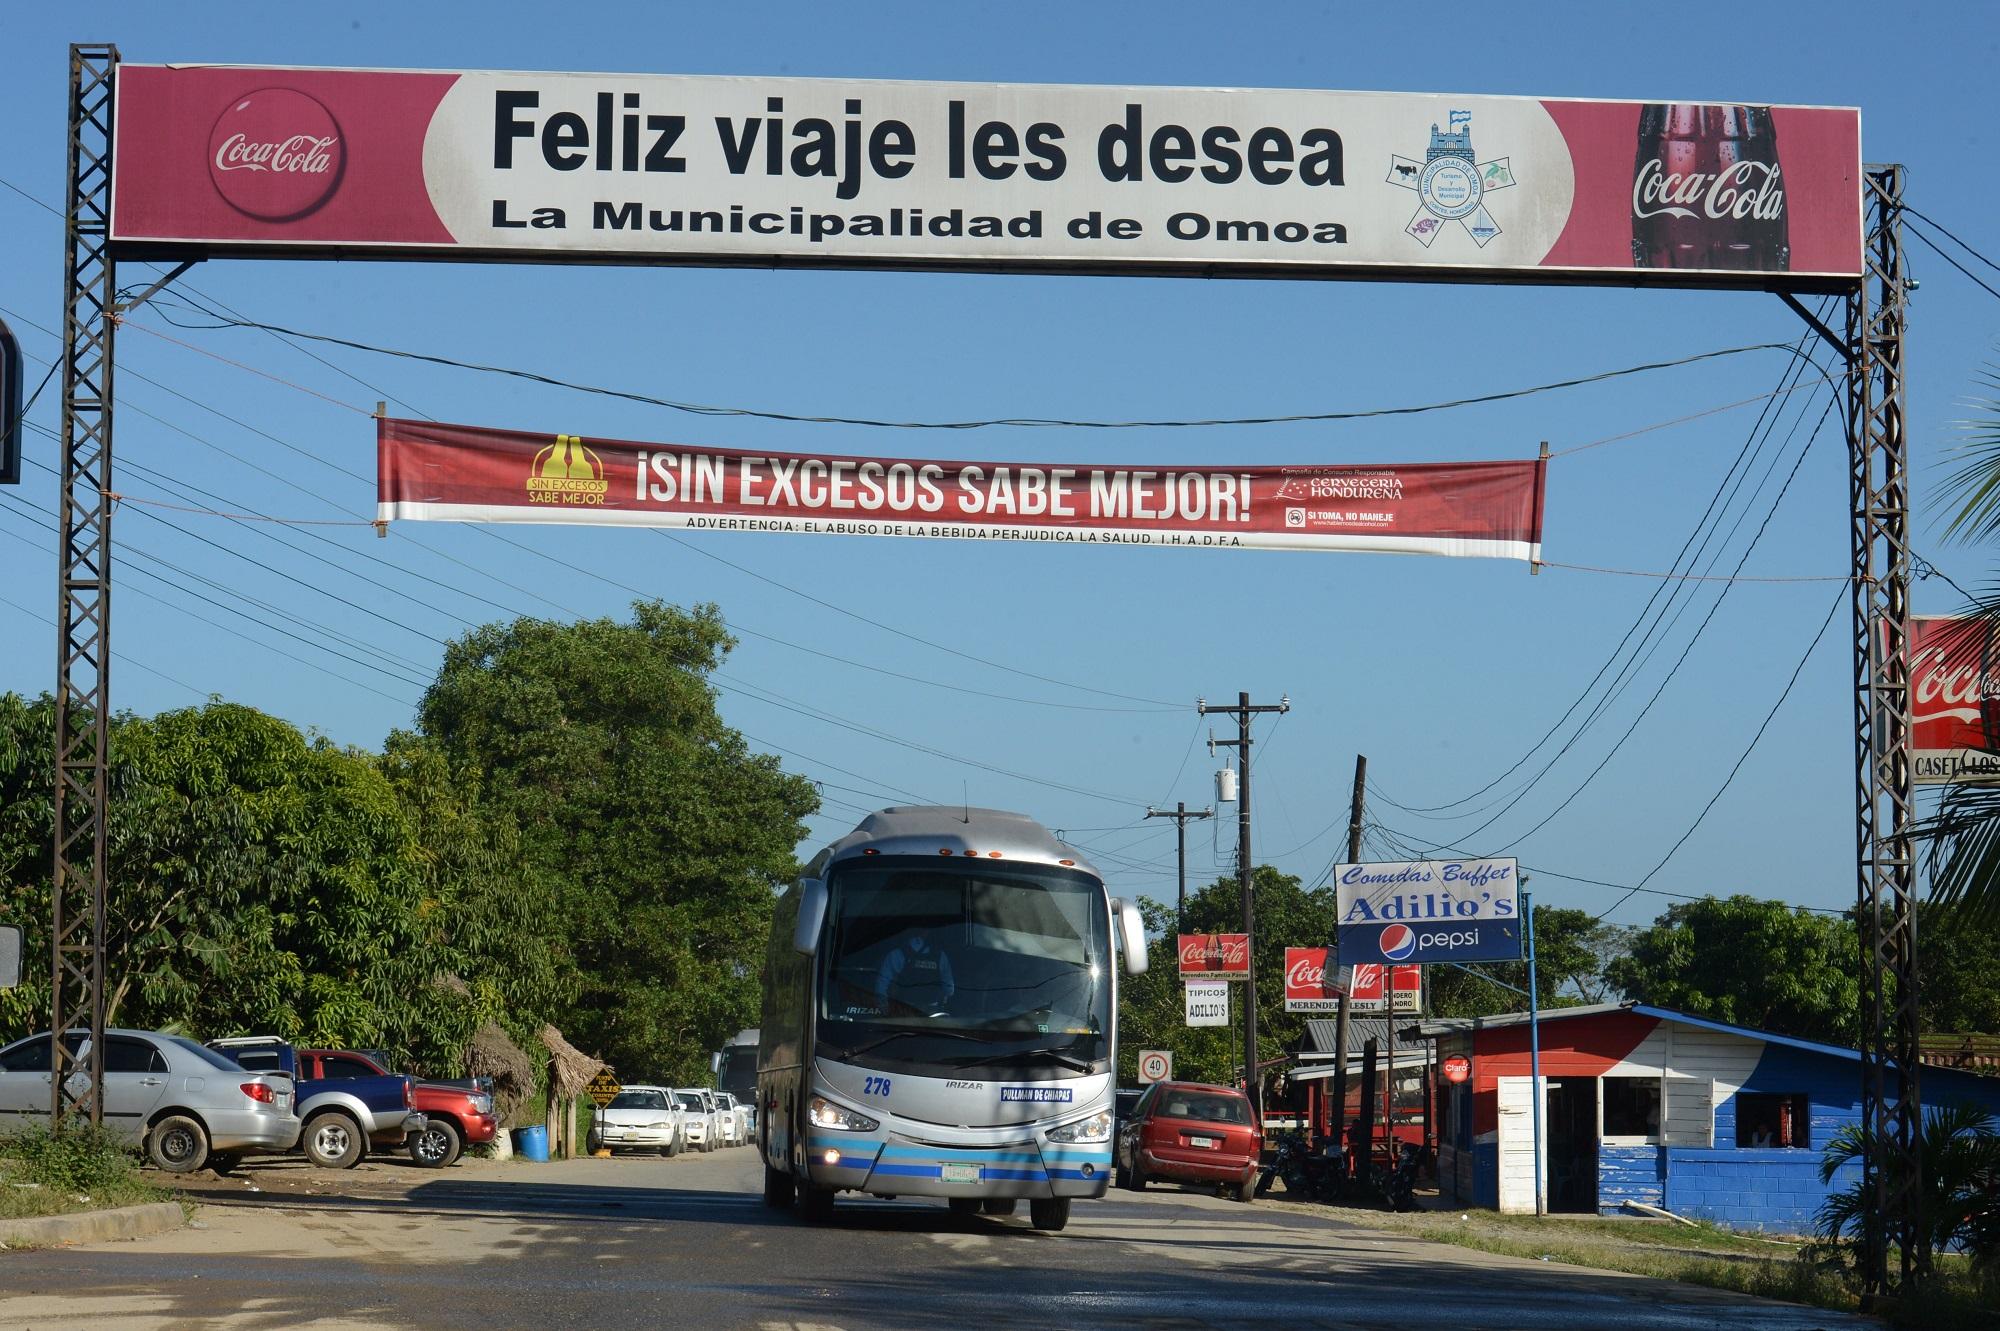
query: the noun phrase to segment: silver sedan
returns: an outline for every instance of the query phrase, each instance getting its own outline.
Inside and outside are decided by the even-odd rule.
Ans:
[[[188,1173],[210,1163],[226,1168],[240,1151],[285,1151],[297,1142],[302,1126],[294,1111],[294,1086],[286,1075],[250,1073],[224,1056],[182,1036],[117,1028],[105,1032],[102,1096],[105,1127],[136,1146],[160,1169]],[[49,1126],[52,1092],[50,1035],[43,1033],[0,1048],[0,1131]],[[64,1041],[86,1067],[89,1061],[88,1034],[72,1030]]]

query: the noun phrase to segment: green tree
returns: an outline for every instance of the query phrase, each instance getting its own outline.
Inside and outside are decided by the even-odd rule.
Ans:
[[[1924,1030],[1945,1033],[2000,1033],[2000,936],[1984,921],[1959,908],[1930,904],[1918,908],[1917,940],[1920,969],[1920,1013]]]
[[[808,781],[782,771],[774,757],[750,753],[741,735],[721,723],[708,677],[734,645],[713,606],[689,612],[641,601],[628,624],[605,619],[562,624],[526,619],[477,629],[448,646],[439,674],[420,706],[418,731],[480,790],[480,806],[519,831],[521,872],[549,883],[555,931],[573,966],[577,994],[561,1024],[571,1041],[609,1060],[624,1077],[675,1080],[705,1075],[707,1052],[754,1018],[773,893],[798,871],[792,853],[818,800]]]
[[[1227,1085],[1242,1065],[1241,985],[1232,983],[1230,1028],[1187,1028],[1171,907],[1142,900],[1150,938],[1148,972],[1125,977],[1121,993],[1120,1032],[1120,1073],[1127,1085],[1135,1080],[1137,1050],[1160,1047],[1175,1052],[1175,1075]],[[1261,864],[1253,873],[1252,884],[1257,930],[1253,967],[1257,976],[1259,1063],[1291,1054],[1304,1035],[1306,1015],[1284,1012],[1283,954],[1285,947],[1329,945],[1333,940],[1335,905],[1332,889],[1306,890],[1298,877]],[[1241,894],[1237,878],[1223,877],[1189,895],[1188,932],[1242,932]]]
[[[1606,1001],[1613,992],[1605,974],[1607,966],[1629,948],[1633,930],[1599,923],[1586,910],[1534,906],[1537,996],[1543,1009]],[[1473,969],[1513,987],[1507,988],[1447,965],[1425,967],[1426,1003],[1434,1016],[1467,1017],[1527,1010],[1523,992],[1527,987],[1527,965],[1523,962],[1478,963]]]
[[[1632,999],[1726,1022],[1820,1040],[1851,1044],[1856,1033],[1859,996],[1856,977],[1859,945],[1851,921],[1738,894],[1675,904],[1633,939],[1629,955],[1614,960],[1605,972],[1608,981]]]
[[[394,762],[334,745],[248,707],[213,703],[151,718],[120,716],[112,722],[106,929],[107,1019],[113,1023],[183,1029],[200,1036],[266,1031],[302,1042],[388,1048],[426,1070],[453,1071],[474,1024],[533,996],[548,969],[513,931],[535,912],[501,891],[486,830],[464,807],[437,760],[406,754]],[[6,695],[0,709],[0,908],[25,925],[30,956],[48,947],[51,703]],[[37,967],[0,1008],[8,1033],[22,1034],[47,1022],[48,986]]]

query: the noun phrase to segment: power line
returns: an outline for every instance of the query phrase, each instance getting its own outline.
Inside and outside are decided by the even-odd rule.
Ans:
[[[1445,812],[1482,797],[1522,768],[1555,737],[1586,702],[1623,655],[1634,634],[1650,623],[1634,652],[1634,662],[1681,592],[1664,581],[1651,592],[1645,604],[1584,688],[1535,743],[1503,771],[1472,793],[1436,806],[1407,806],[1377,790],[1379,796],[1392,805],[1419,816],[1444,815],[1449,818],[1479,815],[1490,805],[1463,815],[1449,815]],[[1705,508],[1669,567],[1677,571],[1693,550],[1696,562],[1707,543],[1703,532],[1713,533],[1711,518],[1720,521],[1719,511],[1726,512],[1733,499],[1732,482],[1743,476],[1746,459],[1754,458],[1771,435],[1767,423],[1775,425],[1774,400],[1765,404],[1728,469],[1724,472]],[[1779,384],[1781,389],[1803,372],[1805,345],[1812,334],[1803,332],[1793,350],[1798,358],[1788,364]],[[1602,709],[1595,710],[1570,739],[1572,746]],[[1610,686],[1615,691],[1632,668],[1629,662]],[[1667,593],[1667,602],[1655,617],[1654,608],[1663,593]],[[1531,787],[1537,775],[1520,793]]]
[[[1935,220],[1905,202],[1901,207],[1901,211],[1916,217],[1944,235],[1988,267],[2000,273],[2000,263],[1993,260]]]
[[[1791,693],[1812,654],[1817,648],[1846,598],[1844,590],[1836,596],[1824,620],[1803,654],[1776,701],[1728,773],[1687,829],[1634,888],[1634,892],[1642,889],[1671,859],[1698,828],[1732,782]],[[1629,892],[1597,916],[1600,921],[1630,897],[1633,892]]]
[[[1387,408],[1202,419],[1099,420],[1021,417],[942,421],[903,421],[829,414],[805,414],[744,407],[694,403],[572,381],[526,369],[494,366],[295,329],[248,319],[220,319],[208,326],[175,321],[160,296],[152,302],[164,320],[182,329],[214,331],[230,328],[258,329],[364,352],[519,379],[576,392],[619,399],[694,415],[759,419],[800,424],[827,424],[901,430],[968,430],[990,428],[1155,429],[1223,427],[1345,421],[1414,415],[1517,399],[1725,357],[1770,350],[1791,351],[1787,343],[1761,343],[1714,350],[1522,388],[1432,403]]]
[[[1946,261],[1950,265],[1990,295],[2000,300],[2000,292],[1952,256],[1928,237],[1920,228],[1913,225],[1909,229],[1909,234]]]

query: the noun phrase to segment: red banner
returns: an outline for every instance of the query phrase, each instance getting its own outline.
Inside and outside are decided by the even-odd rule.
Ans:
[[[1211,977],[1241,979],[1249,974],[1248,935],[1239,933],[1178,935],[1179,974],[1184,977]]]
[[[1349,990],[1351,1011],[1380,1012],[1385,1010],[1385,973],[1394,970],[1394,1011],[1399,1012],[1418,1012],[1421,1006],[1422,967],[1415,965],[1389,967],[1379,963],[1361,963],[1351,967]]]
[[[593,523],[734,531],[1017,540],[1191,547],[1342,550],[1534,559],[1540,555],[1544,461],[1262,467],[1160,466],[1148,468],[898,459],[711,449],[382,418],[378,423],[379,515],[381,519]]]
[[[1909,671],[1912,718],[1911,744],[1914,781],[1926,784],[2000,780],[2000,676],[2000,641],[1996,641],[1994,626],[1978,618],[1913,616],[1910,624]]]
[[[1306,948],[1288,947],[1284,953],[1285,976],[1285,1010],[1289,1012],[1319,1012],[1336,1011],[1341,993],[1337,963],[1329,964],[1333,949],[1325,947]]]

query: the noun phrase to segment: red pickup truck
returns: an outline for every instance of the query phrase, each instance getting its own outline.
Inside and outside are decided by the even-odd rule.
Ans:
[[[465,1146],[493,1141],[498,1129],[490,1083],[485,1078],[454,1081],[416,1080],[414,1090],[414,1108],[426,1115],[426,1126],[407,1138],[408,1157],[419,1166],[440,1169],[457,1161]],[[375,1073],[382,1073],[387,1060],[381,1051],[372,1050],[365,1053],[343,1052],[336,1056],[365,1065]],[[301,1051],[329,1055],[333,1051]]]

